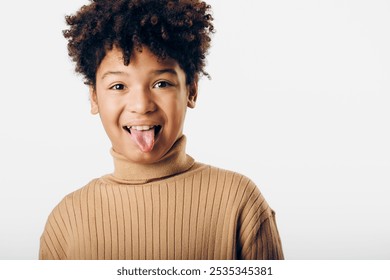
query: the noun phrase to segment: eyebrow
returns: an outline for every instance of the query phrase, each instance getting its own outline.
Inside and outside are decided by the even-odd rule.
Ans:
[[[165,69],[161,69],[152,71],[152,74],[157,75],[163,74],[166,73],[170,73],[174,75],[178,76],[178,73],[176,72],[177,71],[171,68],[167,68]]]
[[[103,74],[101,79],[105,79],[107,76],[112,75],[128,75],[124,72],[120,71],[108,71]]]
[[[178,75],[177,71],[171,68],[166,68],[164,69],[160,69],[151,71],[151,74],[154,75],[160,75],[166,73],[170,73],[176,76],[178,76]],[[125,72],[121,71],[108,71],[103,74],[101,79],[103,80],[104,79],[108,76],[113,75],[129,75]]]

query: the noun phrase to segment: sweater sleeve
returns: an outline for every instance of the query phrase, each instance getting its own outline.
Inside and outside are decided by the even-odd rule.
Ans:
[[[284,259],[283,250],[275,219],[275,213],[276,212],[272,211],[272,215],[261,223],[259,227],[255,233],[253,239],[249,243],[248,249],[244,253],[243,251],[242,259],[251,260],[280,260]]]
[[[276,223],[275,213],[269,206],[257,187],[250,181],[246,194],[246,198],[240,218],[239,222],[238,241],[237,259],[254,260],[279,260],[284,258],[281,241]]]
[[[56,260],[67,259],[66,253],[67,251],[67,239],[68,234],[66,222],[67,219],[63,212],[67,213],[66,212],[66,206],[63,200],[59,205],[57,205],[49,216],[47,221],[42,235],[40,239],[39,259],[44,260]]]

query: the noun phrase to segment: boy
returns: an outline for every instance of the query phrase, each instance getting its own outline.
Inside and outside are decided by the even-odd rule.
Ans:
[[[89,5],[83,7],[74,15],[66,18],[70,28],[63,33],[68,40],[69,54],[76,63],[76,71],[83,74],[90,91],[91,113],[99,114],[105,130],[112,144],[111,152],[115,168],[113,173],[93,180],[82,188],[66,196],[51,213],[41,238],[40,259],[283,259],[283,254],[274,214],[254,184],[244,176],[196,162],[185,153],[186,139],[182,132],[187,107],[194,108],[197,97],[197,83],[199,74],[204,74],[205,56],[210,44],[210,34],[213,30],[210,6],[196,0],[125,0],[121,1],[95,0]]]

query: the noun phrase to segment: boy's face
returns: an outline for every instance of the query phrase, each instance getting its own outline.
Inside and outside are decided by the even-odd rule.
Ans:
[[[90,86],[91,112],[95,114],[99,113],[105,130],[111,141],[113,149],[131,161],[141,163],[151,163],[156,162],[164,156],[178,138],[182,136],[183,126],[187,106],[193,108],[195,104],[197,92],[197,84],[186,85],[186,75],[175,60],[167,59],[159,62],[157,58],[148,48],[144,47],[142,52],[135,51],[132,55],[129,66],[124,66],[122,52],[119,48],[114,48],[106,54],[99,67],[96,74],[96,87]]]

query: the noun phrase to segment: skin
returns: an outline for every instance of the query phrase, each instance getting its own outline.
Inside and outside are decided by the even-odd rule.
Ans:
[[[90,87],[91,114],[99,114],[105,130],[112,144],[113,150],[123,155],[130,161],[145,164],[157,162],[168,152],[173,145],[183,134],[183,126],[187,107],[194,109],[197,95],[197,82],[190,85],[186,84],[186,74],[174,59],[167,59],[160,61],[147,47],[143,47],[142,52],[134,51],[128,66],[124,65],[121,49],[115,48],[107,52],[96,73],[96,85]],[[133,125],[161,125],[162,128],[156,139],[153,149],[148,152],[143,152],[135,142],[130,134],[123,127]]]

